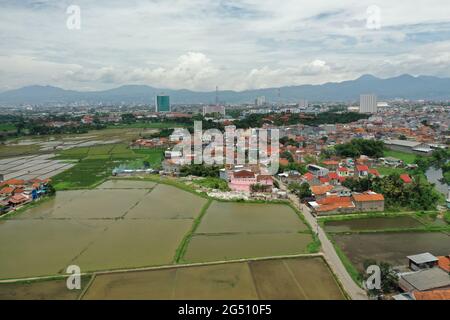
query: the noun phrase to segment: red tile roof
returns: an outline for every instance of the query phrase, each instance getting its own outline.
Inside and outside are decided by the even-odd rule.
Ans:
[[[438,263],[439,267],[445,271],[446,271],[450,273],[450,256],[438,256]]]
[[[15,179],[8,179],[10,180],[6,180],[4,183],[8,185],[23,185],[25,184],[25,180]]]
[[[380,176],[380,174],[377,169],[369,169],[369,174],[379,177],[377,176]]]
[[[327,183],[331,180],[327,177],[323,177],[319,178],[320,182],[324,184],[325,183]]]
[[[329,178],[333,180],[333,179],[335,180],[339,179],[339,177],[337,173],[335,172],[330,172],[328,175]]]
[[[349,170],[345,167],[339,167],[337,170],[341,172],[348,172]]]
[[[308,172],[309,173],[304,174],[303,176],[306,180],[310,181],[310,180],[314,179],[314,175]]]
[[[333,189],[335,187],[328,185],[321,185],[317,186],[312,186],[311,188],[311,192],[316,195],[321,195],[325,194]]]
[[[15,187],[4,187],[4,188],[0,190],[0,194],[11,194],[15,189]]]
[[[367,193],[363,194],[354,194],[353,197],[355,201],[360,202],[380,201],[384,201],[384,197],[382,194],[370,193],[371,194]]]
[[[332,160],[326,160],[322,162],[324,165],[331,165],[329,166],[333,165],[337,166],[339,163],[338,161]]]
[[[447,290],[440,290],[426,291],[422,292],[416,291],[413,292],[414,298],[417,300],[450,300],[450,289],[445,289]]]
[[[256,175],[252,172],[247,170],[241,170],[233,173],[234,178],[254,178],[255,176]]]
[[[356,167],[357,171],[367,171],[369,170],[368,166],[364,165],[357,165]]]
[[[289,164],[289,160],[285,158],[280,158],[279,160],[279,164],[283,166],[288,166]]]
[[[403,181],[405,183],[411,183],[412,181],[412,180],[408,174],[401,174],[400,177]]]

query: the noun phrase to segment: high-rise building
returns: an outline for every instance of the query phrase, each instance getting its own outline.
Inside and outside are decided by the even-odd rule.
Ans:
[[[260,96],[256,98],[255,101],[255,105],[258,107],[264,106],[266,103],[266,101],[265,96]]]
[[[307,109],[308,107],[308,100],[302,99],[300,100],[298,105],[300,109]]]
[[[360,113],[377,113],[378,109],[377,106],[377,96],[373,94],[364,94],[360,95]]]
[[[170,99],[168,95],[157,95],[155,99],[155,108],[156,112],[170,112],[171,110]]]

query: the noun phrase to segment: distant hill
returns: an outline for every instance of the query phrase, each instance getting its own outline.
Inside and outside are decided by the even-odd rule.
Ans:
[[[328,83],[321,85],[309,85],[280,87],[281,101],[286,102],[296,102],[300,99],[306,99],[310,101],[358,101],[360,93],[374,93],[378,95],[379,100],[401,98],[415,100],[423,99],[434,100],[450,100],[450,78],[441,78],[429,76],[420,76],[402,75],[394,78],[382,79],[369,75],[363,75],[357,79],[338,83]],[[188,90],[174,90],[152,87],[144,85],[127,85],[105,91],[85,92],[67,90],[50,86],[29,86],[0,93],[0,104],[5,105],[55,103],[65,103],[82,101],[92,103],[132,103],[130,102],[152,104],[156,94],[163,92],[170,95],[172,104],[188,103],[213,103],[215,99],[215,91],[207,92],[199,92]],[[219,91],[219,100],[228,103],[252,103],[257,96],[265,96],[267,101],[274,102],[279,101],[277,88],[262,89],[241,91]]]

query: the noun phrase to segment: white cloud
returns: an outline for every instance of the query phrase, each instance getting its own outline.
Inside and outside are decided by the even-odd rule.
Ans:
[[[76,1],[81,8],[82,30],[72,31],[66,29],[66,9],[72,0],[26,1],[3,1],[0,16],[0,89],[33,84],[51,84],[69,88],[103,89],[126,83],[143,83],[154,86],[212,91],[217,84],[224,89],[240,89],[344,80],[368,73],[385,76],[408,72],[450,76],[448,64],[448,42],[450,38],[450,2],[446,0],[419,0],[415,2],[379,0],[375,3],[381,8],[381,30],[366,29],[366,10],[373,0],[311,1],[285,0],[281,2],[270,0],[240,0],[224,1],[190,0],[121,1],[117,0]]]

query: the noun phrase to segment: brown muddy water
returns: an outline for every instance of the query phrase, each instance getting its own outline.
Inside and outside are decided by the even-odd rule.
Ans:
[[[200,213],[207,200],[174,187],[139,181],[110,181],[93,190],[75,191],[61,191],[53,198],[24,212],[0,221],[0,279],[23,278],[52,275],[64,273],[68,265],[78,264],[85,272],[172,264],[178,247],[192,227],[194,220]],[[293,210],[286,205],[254,205],[227,203],[214,203],[207,211],[205,229],[219,233],[195,236],[187,249],[187,258],[201,262],[219,259],[254,257],[303,253],[311,239],[309,234],[296,232],[307,229]],[[220,233],[232,230],[231,234]]]
[[[208,209],[196,233],[200,234],[204,233],[208,234],[215,233],[240,233],[244,232],[248,233],[255,232],[294,232],[307,230],[306,226],[289,206],[280,204],[262,204],[242,203],[222,202],[214,201]]]
[[[108,274],[97,275],[82,299],[242,299],[345,299],[345,297],[325,262],[320,258],[293,258],[291,259],[282,259],[186,267],[182,267],[158,270]]]
[[[407,261],[406,256],[428,252],[436,256],[443,255],[448,255],[450,252],[450,236],[440,232],[395,232],[383,233],[340,234],[333,234],[332,237],[336,243],[342,250],[359,271],[363,271],[363,265],[365,260],[372,259],[379,262],[383,261],[395,265],[406,265]]]
[[[153,190],[143,188],[142,182],[138,182],[135,189],[127,180],[126,189],[100,189],[81,191],[58,191],[56,197],[47,201],[22,213],[0,221],[0,279],[22,278],[51,275],[63,273],[69,264],[79,264],[82,271],[88,271],[167,264],[171,264],[181,240],[192,227],[193,219],[200,213],[202,205],[206,200],[191,194],[161,185],[156,186]],[[154,187],[154,183],[149,183],[149,187]]]
[[[82,292],[82,289],[78,290],[68,290],[66,283],[66,279],[61,280],[35,281],[24,283],[8,283],[0,284],[0,300],[76,300]],[[90,277],[84,275],[81,279],[81,288],[84,288],[88,284]]]
[[[343,232],[360,231],[377,230],[381,230],[401,228],[416,228],[424,225],[412,217],[408,216],[399,216],[397,217],[385,217],[363,218],[357,218],[350,220],[330,221],[326,221],[324,224],[326,232]]]
[[[222,234],[194,235],[189,244],[184,259],[189,262],[218,261],[247,258],[288,255],[300,254],[306,252],[307,245],[313,240],[311,234],[293,233],[266,233],[254,234],[238,233],[236,234]]]

